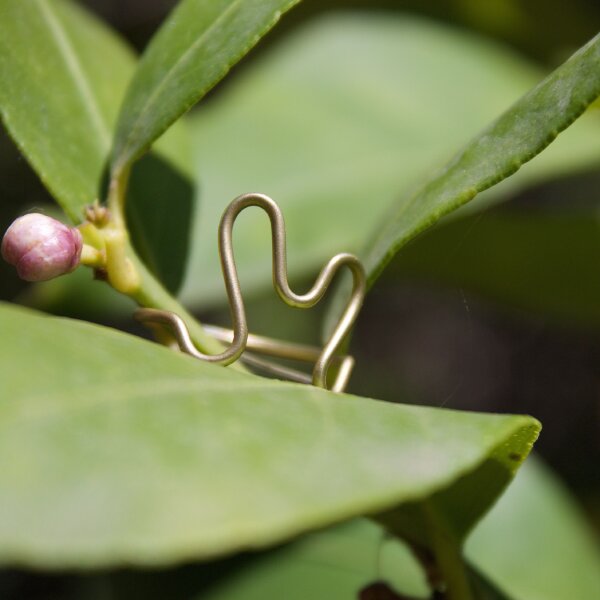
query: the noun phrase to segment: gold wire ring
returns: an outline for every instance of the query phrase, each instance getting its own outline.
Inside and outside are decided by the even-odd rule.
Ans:
[[[224,212],[219,225],[219,253],[224,282],[228,298],[233,326],[233,338],[229,346],[222,352],[215,355],[205,354],[199,351],[192,342],[184,321],[172,312],[153,309],[138,309],[134,316],[143,323],[166,325],[174,334],[180,349],[202,360],[228,365],[239,359],[249,346],[268,355],[301,360],[315,360],[311,383],[318,387],[327,388],[327,375],[330,365],[338,358],[339,370],[331,389],[335,391],[343,391],[348,380],[353,364],[351,357],[336,357],[336,353],[355,321],[362,306],[366,290],[366,276],[363,266],[353,254],[341,253],[331,258],[322,269],[310,290],[304,294],[296,294],[290,289],[287,271],[286,238],[285,222],[279,206],[268,196],[256,193],[248,193],[240,196],[233,200]],[[272,241],[272,263],[273,285],[279,296],[288,306],[299,308],[310,308],[317,304],[324,295],[338,270],[345,266],[352,272],[353,286],[350,298],[343,313],[329,338],[321,350],[253,335],[253,341],[262,340],[262,349],[254,343],[250,344],[245,308],[234,256],[232,236],[234,222],[241,211],[252,206],[262,208],[270,218]],[[298,372],[247,356],[243,362],[266,364],[271,372],[277,371],[281,374],[297,381],[299,378],[289,375]]]

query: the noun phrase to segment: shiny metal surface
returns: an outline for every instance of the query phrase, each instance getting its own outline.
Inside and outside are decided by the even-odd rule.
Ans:
[[[247,348],[266,355],[315,363],[310,381],[317,387],[328,388],[327,376],[330,366],[336,362],[339,366],[335,379],[330,389],[339,392],[345,390],[354,362],[350,356],[335,356],[355,321],[362,305],[366,290],[366,276],[361,263],[353,254],[341,253],[331,258],[322,269],[311,289],[306,294],[295,294],[288,284],[285,223],[279,206],[269,197],[261,194],[251,193],[237,197],[225,210],[219,226],[219,251],[222,271],[229,302],[233,327],[231,331],[209,326],[205,328],[218,338],[230,344],[221,354],[212,355],[202,353],[194,346],[184,322],[174,313],[155,309],[138,309],[135,313],[136,320],[149,325],[158,324],[166,327],[172,332],[180,349],[201,360],[227,365],[241,358],[246,364],[252,364],[262,370],[297,381],[306,382],[308,378],[305,374],[258,358],[250,354],[242,355]],[[242,210],[252,206],[262,208],[270,218],[272,237],[272,271],[274,287],[280,297],[287,305],[298,308],[309,308],[315,306],[324,295],[337,272],[343,267],[348,268],[353,276],[353,286],[350,298],[341,317],[328,340],[321,349],[249,334],[244,304],[235,262],[232,237],[234,221]]]

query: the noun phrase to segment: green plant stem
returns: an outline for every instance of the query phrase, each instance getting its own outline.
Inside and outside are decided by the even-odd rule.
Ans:
[[[141,279],[140,287],[130,297],[141,306],[174,312],[184,320],[188,328],[191,338],[200,350],[205,353],[217,354],[223,350],[222,344],[206,333],[197,319],[186,310],[156,279],[145,266],[139,258],[130,245],[128,255]]]
[[[460,546],[448,531],[435,509],[427,501],[424,508],[430,527],[430,536],[437,566],[446,586],[446,595],[448,600],[475,600],[462,555]]]
[[[166,290],[146,267],[138,256],[129,240],[124,211],[124,203],[129,175],[129,169],[125,169],[113,176],[109,188],[107,203],[110,214],[110,227],[124,234],[126,242],[123,254],[130,263],[137,278],[136,285],[125,293],[142,307],[171,311],[175,313],[183,319],[186,324],[192,340],[201,352],[209,354],[217,354],[223,351],[223,345],[207,333],[197,319],[192,315]],[[238,362],[231,366],[239,370],[247,370]],[[120,265],[121,270],[127,272],[127,265]],[[109,271],[108,276],[110,283],[111,275]]]
[[[108,191],[107,204],[111,217],[111,219],[115,226],[122,230],[126,230],[125,205],[126,192],[129,180],[131,167],[122,170],[117,173],[113,173],[110,182]]]

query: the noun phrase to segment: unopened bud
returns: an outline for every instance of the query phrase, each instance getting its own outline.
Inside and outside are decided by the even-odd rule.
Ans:
[[[71,228],[52,218],[38,213],[31,213],[16,219],[8,229],[3,238],[1,248],[2,255],[5,260],[16,267],[19,277],[27,281],[44,281],[70,272],[78,266],[80,259],[82,247],[82,236],[76,228]]]

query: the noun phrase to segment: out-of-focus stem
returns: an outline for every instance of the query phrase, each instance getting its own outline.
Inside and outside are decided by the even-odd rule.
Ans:
[[[432,544],[437,567],[446,587],[446,596],[448,600],[474,600],[473,591],[468,577],[465,563],[462,556],[460,546],[445,527],[434,507],[427,501],[424,508],[429,526],[430,539]]]

